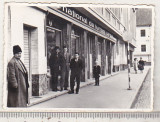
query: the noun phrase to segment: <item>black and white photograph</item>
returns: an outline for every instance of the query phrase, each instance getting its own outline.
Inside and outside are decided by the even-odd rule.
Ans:
[[[38,5],[18,4],[14,3],[5,5],[5,22],[4,67],[4,86],[3,101],[4,107],[8,109],[13,108],[44,109],[83,109],[95,109],[112,111],[117,110],[126,110],[151,111],[153,108],[153,78],[154,38],[154,6],[131,6],[118,5],[70,6],[61,6],[49,4],[47,5]]]

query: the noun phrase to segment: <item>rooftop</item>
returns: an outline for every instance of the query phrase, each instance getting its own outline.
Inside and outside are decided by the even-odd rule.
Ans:
[[[137,26],[151,26],[152,24],[152,9],[150,8],[138,8],[136,15],[136,20]]]

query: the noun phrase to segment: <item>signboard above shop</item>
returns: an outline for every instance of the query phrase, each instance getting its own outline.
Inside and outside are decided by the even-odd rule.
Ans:
[[[113,37],[113,35],[112,35],[99,26],[84,15],[83,15],[79,12],[75,10],[72,8],[66,7],[62,7],[60,10],[71,16],[76,19],[88,25],[100,33],[108,37]]]
[[[61,7],[57,10],[59,10],[70,16],[75,19],[89,26],[96,31],[101,34],[115,41],[117,40],[113,35],[109,33],[104,29],[94,22],[84,15],[78,11],[77,12],[74,8],[70,7]],[[47,19],[48,23],[47,21],[47,26],[53,25],[52,21],[53,23],[53,20],[48,18]]]

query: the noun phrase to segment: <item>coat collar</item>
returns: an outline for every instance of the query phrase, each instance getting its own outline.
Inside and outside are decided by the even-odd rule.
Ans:
[[[25,73],[20,65],[18,61],[14,56],[13,58],[15,61],[16,65],[18,68],[18,70],[19,68],[21,72]]]

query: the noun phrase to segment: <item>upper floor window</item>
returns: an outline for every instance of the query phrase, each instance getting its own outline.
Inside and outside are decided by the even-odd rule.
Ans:
[[[110,13],[106,8],[105,10],[105,15],[107,20],[110,21]]]
[[[141,52],[146,52],[146,45],[141,45]]]
[[[141,37],[145,37],[145,30],[141,30]]]
[[[103,8],[101,7],[96,7],[94,8],[99,14],[103,15]]]

